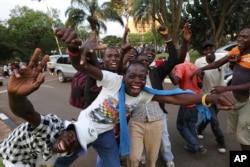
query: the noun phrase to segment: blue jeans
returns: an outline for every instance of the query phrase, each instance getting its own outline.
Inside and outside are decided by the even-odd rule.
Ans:
[[[164,114],[163,117],[163,129],[161,141],[160,151],[163,158],[166,162],[168,162],[173,161],[174,157],[172,152],[171,149],[171,145],[169,137],[167,122],[167,114]]]
[[[98,154],[96,162],[96,167],[103,167],[104,165],[103,166],[103,161],[99,156]]]
[[[103,166],[106,167],[119,167],[120,165],[119,152],[117,142],[114,134],[114,130],[112,128],[112,130],[99,134],[97,140],[96,140],[92,143],[88,145],[88,147],[93,146],[94,150],[95,149],[102,160],[103,162]],[[72,156],[68,157],[59,157],[54,166],[57,167],[67,167],[71,165],[78,156],[78,153],[82,150],[77,150]]]
[[[191,108],[187,108],[183,106],[180,106],[178,113],[177,120],[177,128],[182,137],[186,140],[187,144],[186,146],[192,150],[195,151],[197,151],[201,146],[198,140],[196,130],[196,124],[198,120],[198,111],[196,107]]]
[[[216,106],[217,105],[212,105],[209,109],[211,113],[211,119],[209,120],[202,121],[197,127],[197,131],[202,133],[208,124],[210,123],[212,131],[216,138],[216,140],[218,143],[219,144],[224,144],[224,136],[222,131],[219,126],[219,121],[217,115],[219,111]]]

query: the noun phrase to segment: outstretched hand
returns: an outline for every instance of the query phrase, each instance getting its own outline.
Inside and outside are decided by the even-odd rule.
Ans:
[[[48,61],[49,60],[49,56],[47,55],[43,57],[42,61],[38,64],[38,59],[41,54],[41,50],[38,48],[36,48],[32,56],[28,65],[29,66],[24,65],[24,64],[20,66],[20,67],[16,74],[13,75],[9,78],[7,88],[9,93],[13,94],[17,96],[27,96],[33,92],[37,90],[44,81],[45,77],[45,73],[41,73],[44,67]]]
[[[77,35],[77,33],[73,30],[69,28],[59,28],[55,30],[55,35],[64,42],[69,50],[68,51],[69,55],[72,59],[74,56],[74,60],[77,60],[71,62],[74,67],[79,70],[80,66],[87,66],[87,61],[92,58],[89,56],[96,50],[105,50],[107,47],[107,45],[102,45],[98,44],[97,39],[90,39],[83,42]]]
[[[217,104],[217,108],[220,110],[230,110],[234,108],[234,103],[235,105],[236,100],[231,92],[223,92],[225,93],[217,94],[211,94],[214,95],[218,96],[216,106]]]
[[[227,91],[226,88],[228,86],[214,86],[212,90],[211,89],[211,93],[218,93],[216,94],[220,93],[223,93]]]

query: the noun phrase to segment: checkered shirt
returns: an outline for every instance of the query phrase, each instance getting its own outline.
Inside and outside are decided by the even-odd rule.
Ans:
[[[130,120],[134,121],[143,122],[150,121],[148,122],[160,120],[163,118],[163,114],[164,114],[161,108],[160,107],[158,102],[152,101],[150,103],[146,104],[139,104],[136,109],[132,111],[131,115]]]
[[[33,129],[31,125],[27,122],[20,125],[12,131],[6,139],[0,143],[0,157],[9,161],[14,164],[18,162],[23,162],[24,166],[31,167],[35,167],[35,163],[38,156],[42,156],[43,159],[47,160],[53,155],[52,148],[52,144],[59,135],[64,129],[64,124],[62,120],[53,114],[49,114],[41,117],[41,123],[37,128]]]

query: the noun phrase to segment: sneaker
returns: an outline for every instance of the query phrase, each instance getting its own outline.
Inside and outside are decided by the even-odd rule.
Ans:
[[[217,151],[220,153],[224,153],[222,154],[226,153],[226,151],[225,144],[218,144],[217,149]]]
[[[202,132],[197,131],[197,138],[199,139],[203,139],[204,137],[202,133]]]
[[[168,162],[167,161],[166,167],[175,167],[175,163],[172,161]]]

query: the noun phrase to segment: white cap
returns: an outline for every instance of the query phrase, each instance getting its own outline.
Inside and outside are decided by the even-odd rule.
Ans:
[[[81,153],[81,155],[85,155],[87,151],[87,145],[93,142],[97,139],[98,135],[97,131],[91,119],[80,119],[76,121],[67,121],[67,119],[64,123],[66,129],[69,125],[74,125],[76,132],[78,140],[83,150]]]

